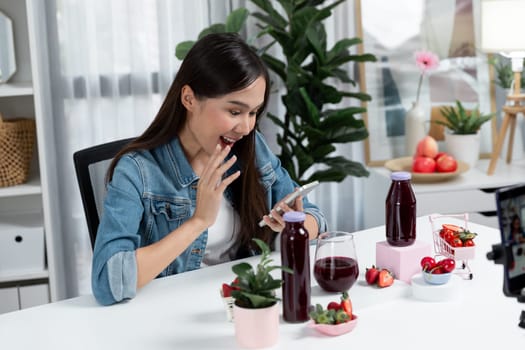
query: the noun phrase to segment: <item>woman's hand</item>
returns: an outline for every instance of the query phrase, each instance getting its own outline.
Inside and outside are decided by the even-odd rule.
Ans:
[[[203,171],[199,180],[197,188],[196,208],[193,218],[199,220],[207,228],[213,224],[217,217],[224,190],[229,185],[240,176],[240,170],[231,175],[223,179],[223,175],[228,171],[238,158],[234,155],[228,161],[224,162],[224,160],[229,153],[231,149],[228,145],[222,151],[220,145],[217,145],[215,150]]]
[[[303,196],[297,197],[294,203],[291,207],[285,204],[287,196],[277,203],[271,211],[271,217],[268,215],[264,215],[263,219],[268,226],[275,232],[280,232],[284,229],[285,223],[283,216],[285,212],[296,210],[294,211],[303,211]],[[279,209],[279,208],[283,210],[281,212]],[[295,189],[297,192],[298,188]]]

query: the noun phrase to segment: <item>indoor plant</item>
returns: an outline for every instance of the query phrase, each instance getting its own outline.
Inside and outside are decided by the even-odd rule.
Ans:
[[[512,69],[511,61],[509,58],[499,55],[495,55],[488,60],[494,70],[496,79],[492,81],[495,85],[496,108],[498,119],[497,117],[496,124],[498,129],[500,128],[503,117],[503,106],[508,102],[507,97],[513,93],[513,89],[514,73]],[[517,118],[515,129],[522,132],[516,132],[514,135],[514,144],[523,145],[523,135],[525,135],[525,121],[521,118]],[[512,154],[512,159],[523,159],[524,151],[523,147],[514,147]],[[521,91],[523,94],[523,87],[525,87],[525,77],[522,70],[520,82]],[[507,154],[508,143],[504,142],[501,154]]]
[[[470,167],[474,166],[479,158],[480,143],[479,130],[484,123],[492,119],[495,114],[481,114],[478,108],[471,110],[466,110],[460,101],[456,99],[456,106],[445,106],[440,109],[442,115],[444,119],[434,121],[434,123],[445,126],[449,132],[445,134],[445,143],[447,151],[457,159],[466,162]]]
[[[258,20],[256,37],[269,37],[270,43],[256,49],[271,71],[282,81],[286,91],[280,98],[286,110],[282,118],[268,112],[269,117],[280,130],[277,136],[277,142],[280,147],[279,159],[294,180],[301,184],[317,180],[321,182],[342,181],[347,176],[368,176],[368,171],[361,163],[350,160],[342,156],[331,155],[336,149],[335,144],[364,140],[368,135],[364,120],[355,117],[367,110],[362,107],[325,108],[326,105],[336,106],[346,97],[366,101],[371,99],[368,94],[340,89],[332,82],[337,81],[355,86],[356,82],[349,77],[347,64],[353,62],[376,61],[375,55],[367,54],[360,55],[348,53],[350,48],[362,42],[359,38],[345,38],[336,42],[331,48],[327,48],[327,36],[323,21],[332,15],[332,9],[346,0],[340,0],[323,7],[325,0],[280,0],[281,11],[273,6],[275,2],[268,0],[251,0],[260,10],[250,14]],[[249,13],[244,7],[231,12],[225,23],[214,24],[200,33],[199,38],[211,32],[240,32],[243,28]],[[177,44],[176,55],[181,60],[194,42],[187,41]],[[268,50],[276,44],[281,48],[283,59],[271,55]],[[322,169],[311,167],[322,164]]]
[[[271,274],[272,270],[280,269],[288,273],[294,273],[289,268],[282,266],[271,265],[272,260],[269,247],[261,240],[254,238],[255,243],[258,245],[262,253],[260,260],[255,270],[248,262],[242,262],[237,264],[232,267],[232,271],[237,275],[237,282],[232,285],[236,289],[232,291],[232,296],[235,300],[233,308],[233,318],[235,327],[236,339],[240,346],[249,348],[266,347],[272,346],[277,342],[278,336],[279,314],[279,305],[275,290],[282,286],[282,280],[274,278]]]

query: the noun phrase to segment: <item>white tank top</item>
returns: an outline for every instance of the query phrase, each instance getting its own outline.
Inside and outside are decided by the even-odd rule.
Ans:
[[[201,266],[208,266],[230,261],[231,259],[229,255],[231,247],[239,230],[239,224],[240,220],[238,215],[229,202],[228,202],[223,195],[217,218],[214,224],[208,228],[208,238],[204,256],[202,261]]]

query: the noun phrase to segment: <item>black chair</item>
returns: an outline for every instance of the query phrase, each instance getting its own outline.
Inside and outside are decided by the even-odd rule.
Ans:
[[[105,196],[105,177],[107,169],[111,161],[114,157],[123,147],[135,138],[128,138],[94,146],[75,152],[73,156],[76,174],[90,237],[92,248],[94,247],[97,231],[99,224],[99,218],[102,213],[104,194]]]

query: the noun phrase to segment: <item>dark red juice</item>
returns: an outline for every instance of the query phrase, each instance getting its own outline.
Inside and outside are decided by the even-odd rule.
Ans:
[[[386,200],[385,212],[386,220],[385,224],[387,241],[390,245],[400,247],[408,246],[414,243],[416,239],[416,199],[410,183],[411,174],[406,172],[395,172],[391,174],[392,182]]]
[[[359,273],[358,265],[356,260],[349,257],[337,256],[333,257],[326,257],[316,261],[314,267],[314,276],[322,289],[331,292],[341,292],[348,291],[357,280]]]
[[[309,312],[311,294],[310,277],[309,238],[308,232],[303,226],[305,215],[303,212],[290,211],[284,214],[285,226],[281,235],[281,255],[282,265],[287,267],[293,270],[293,274],[282,271],[282,278],[283,282],[282,291],[283,319],[288,322],[305,322],[310,319]]]

